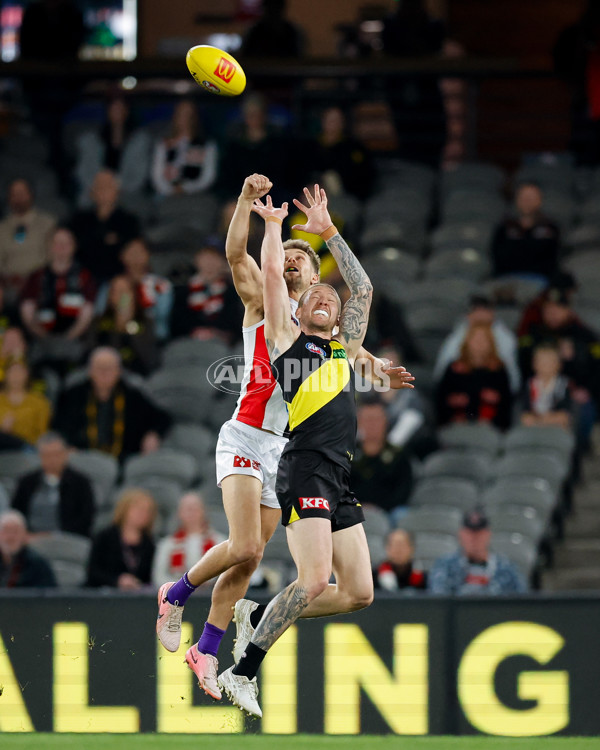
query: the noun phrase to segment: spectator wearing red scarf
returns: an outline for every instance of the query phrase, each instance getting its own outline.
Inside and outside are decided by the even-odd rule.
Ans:
[[[414,544],[412,536],[409,532],[402,529],[396,529],[387,534],[385,550],[385,559],[373,572],[375,588],[390,591],[408,588],[423,589],[427,587],[426,573],[416,567],[413,561],[414,555]]]
[[[154,562],[152,577],[155,584],[159,586],[166,581],[178,579],[210,549],[214,546],[225,540],[224,536],[210,528],[208,516],[201,496],[193,491],[183,495],[179,503],[177,514],[179,525],[175,533],[162,539],[158,544]]]

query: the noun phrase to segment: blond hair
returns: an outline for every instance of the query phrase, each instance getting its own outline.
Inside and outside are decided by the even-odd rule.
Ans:
[[[149,501],[151,508],[151,517],[149,522],[143,531],[151,535],[158,511],[156,502],[150,493],[142,488],[135,487],[125,489],[120,495],[115,507],[113,517],[113,523],[121,528],[129,510],[134,504],[140,500],[145,500]]]

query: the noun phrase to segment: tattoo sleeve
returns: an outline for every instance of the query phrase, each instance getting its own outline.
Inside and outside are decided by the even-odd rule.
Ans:
[[[340,321],[340,332],[345,342],[356,341],[363,341],[367,328],[373,288],[369,278],[356,257],[340,234],[337,233],[325,243],[336,261],[342,276],[350,291],[351,296],[344,306]]]
[[[261,649],[267,651],[280,636],[296,621],[308,604],[307,594],[305,589],[296,581],[281,592],[271,601],[258,625],[252,638],[252,642]]]

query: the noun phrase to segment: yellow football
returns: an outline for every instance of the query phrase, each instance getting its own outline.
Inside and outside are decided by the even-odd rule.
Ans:
[[[191,74],[197,83],[212,93],[224,96],[237,96],[244,91],[246,84],[246,76],[240,64],[228,53],[218,48],[206,45],[197,45],[188,51],[186,57],[186,64]]]

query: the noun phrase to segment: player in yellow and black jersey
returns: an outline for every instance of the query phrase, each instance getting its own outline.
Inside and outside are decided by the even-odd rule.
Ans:
[[[365,336],[373,290],[365,271],[330,220],[325,192],[316,185],[314,195],[305,189],[308,208],[295,200],[296,206],[307,214],[308,222],[301,229],[320,235],[326,242],[351,293],[343,309],[337,291],[327,284],[315,283],[300,297],[297,313],[300,329],[290,320],[288,292],[282,273],[294,272],[284,268],[285,256],[281,240],[281,226],[288,207],[274,208],[268,196],[266,206],[257,200],[255,209],[266,221],[261,257],[266,340],[273,368],[288,407],[290,436],[279,464],[276,489],[291,553],[298,569],[298,579],[276,596],[268,606],[238,664],[219,675],[219,683],[235,704],[256,715],[262,715],[257,700],[256,673],[267,651],[298,617],[326,616],[358,609],[369,605],[373,595],[370,558],[363,526],[363,511],[349,490],[350,464],[354,450],[356,427],[353,365]],[[337,584],[328,585],[333,571]]]

